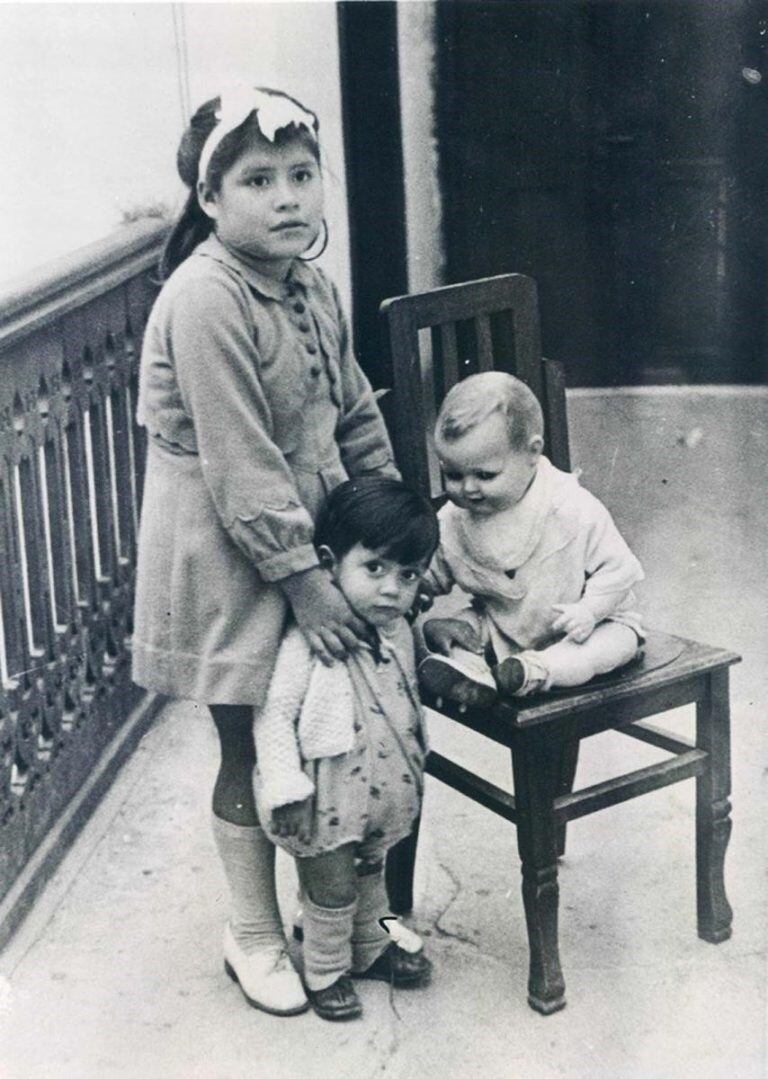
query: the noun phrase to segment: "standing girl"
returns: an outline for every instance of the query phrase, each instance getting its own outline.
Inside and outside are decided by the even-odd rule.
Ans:
[[[138,419],[147,429],[149,446],[139,542],[132,672],[137,684],[173,697],[196,700],[209,706],[221,743],[221,765],[213,793],[213,830],[232,896],[232,913],[224,935],[224,961],[252,1005],[276,1014],[294,1014],[308,1007],[303,987],[287,955],[274,886],[274,848],[258,824],[252,788],[254,715],[263,703],[287,614],[291,613],[311,648],[324,663],[346,658],[366,639],[367,629],[319,564],[313,541],[313,521],[328,492],[348,477],[374,471],[396,474],[389,440],[369,384],[352,355],[348,329],[334,284],[305,258],[326,232],[317,117],[286,95],[272,90],[252,90],[206,102],[194,115],[177,152],[178,171],[191,193],[169,238],[161,266],[166,280],[147,323],[141,366]]]

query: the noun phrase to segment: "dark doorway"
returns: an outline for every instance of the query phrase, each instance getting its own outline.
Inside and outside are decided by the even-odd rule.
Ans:
[[[354,337],[358,360],[376,388],[392,386],[391,366],[384,343],[378,308],[383,299],[408,292],[408,281],[402,141],[401,136],[396,4],[388,0],[372,4],[346,0],[337,5],[340,51],[342,103],[349,215]]]
[[[511,271],[527,272],[539,282],[545,353],[566,363],[569,385],[766,381],[766,196],[768,192],[768,67],[764,64],[768,11],[763,0],[657,0],[648,2],[509,1],[438,4],[438,132],[441,160],[448,281]]]

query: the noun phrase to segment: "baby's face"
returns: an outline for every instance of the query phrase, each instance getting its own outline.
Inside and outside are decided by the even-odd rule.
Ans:
[[[426,560],[410,565],[403,565],[361,544],[356,544],[340,560],[336,568],[336,582],[355,613],[373,626],[382,627],[407,613],[414,604],[420,579],[426,569]]]
[[[521,500],[533,478],[541,451],[540,439],[533,439],[528,449],[522,451],[513,449],[509,443],[506,420],[500,413],[493,413],[485,420],[455,440],[447,440],[438,435],[436,439],[436,448],[443,474],[446,493],[449,499],[461,508],[478,517],[487,517],[509,508]]]

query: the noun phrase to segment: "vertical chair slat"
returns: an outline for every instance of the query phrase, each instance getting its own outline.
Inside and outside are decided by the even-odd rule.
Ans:
[[[405,481],[428,495],[430,491],[430,480],[428,459],[425,441],[418,433],[425,430],[425,413],[423,400],[422,379],[417,326],[408,308],[393,300],[389,307],[391,356],[394,376],[393,396],[396,419],[391,432],[398,466]]]
[[[554,465],[564,471],[570,471],[571,467],[567,417],[567,410],[565,386],[565,371],[563,365],[556,361],[543,360],[545,398],[542,404],[545,417],[546,443],[547,452]]]
[[[478,368],[481,372],[493,369],[493,347],[490,320],[487,315],[483,314],[477,316],[474,321],[477,350]]]
[[[544,392],[537,290],[533,279],[517,274],[514,282],[515,302],[511,308],[511,316],[513,325],[515,362],[517,375],[531,388],[540,402],[544,402]]]
[[[440,344],[443,369],[443,396],[459,379],[459,370],[456,325],[452,322],[446,322],[439,325]]]

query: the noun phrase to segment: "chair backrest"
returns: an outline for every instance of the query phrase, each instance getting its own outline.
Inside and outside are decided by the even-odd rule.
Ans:
[[[432,449],[432,428],[443,397],[454,384],[472,373],[497,369],[515,374],[533,390],[542,405],[545,422],[545,451],[558,469],[570,470],[564,373],[561,364],[542,359],[536,286],[532,278],[519,274],[506,274],[384,300],[380,309],[386,322],[393,369],[393,394],[385,410],[399,468],[405,480],[425,493],[434,496],[438,472]]]

